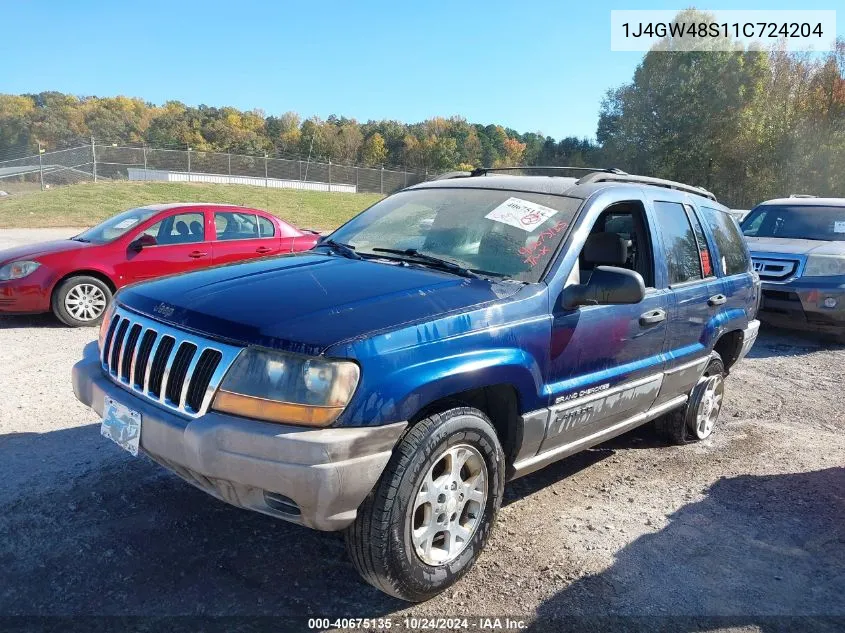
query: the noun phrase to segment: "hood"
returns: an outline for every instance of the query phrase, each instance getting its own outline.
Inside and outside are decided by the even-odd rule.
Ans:
[[[94,244],[65,239],[26,245],[3,250],[0,250],[0,263],[5,263],[22,260],[35,259],[42,256],[91,247]]]
[[[516,293],[522,285],[463,278],[433,270],[310,253],[218,267],[130,286],[119,293],[120,304],[150,317],[179,327],[233,342],[259,345],[308,354],[318,354],[337,343],[414,322],[429,320],[449,312],[488,303]]]
[[[759,252],[777,253],[797,255],[821,254],[830,255],[845,255],[845,241],[825,241],[801,239],[762,237],[746,237],[749,249],[752,253]]]

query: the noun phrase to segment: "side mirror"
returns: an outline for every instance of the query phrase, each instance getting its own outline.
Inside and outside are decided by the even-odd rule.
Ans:
[[[635,304],[643,300],[645,293],[645,287],[643,278],[639,273],[627,269],[609,266],[598,266],[593,271],[588,283],[570,286],[565,289],[562,296],[563,308],[572,309],[582,305]]]
[[[137,239],[130,243],[129,248],[134,251],[139,252],[144,248],[157,245],[157,241],[155,237],[151,235],[147,234],[143,234],[137,238]]]

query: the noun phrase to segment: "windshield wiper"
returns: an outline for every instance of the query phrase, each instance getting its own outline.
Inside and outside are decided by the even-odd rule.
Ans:
[[[423,253],[415,249],[400,249],[373,247],[372,251],[402,256],[401,258],[407,260],[409,259],[421,263],[428,263],[461,276],[473,278],[480,278],[480,276],[471,270],[452,261]]]
[[[316,245],[316,247],[325,246],[329,248],[334,252],[339,254],[344,257],[351,259],[363,259],[359,254],[355,252],[355,248],[350,245],[334,241],[333,239],[321,239]]]
[[[74,241],[78,241],[84,243],[90,243],[90,240],[79,236],[76,236],[69,238]]]

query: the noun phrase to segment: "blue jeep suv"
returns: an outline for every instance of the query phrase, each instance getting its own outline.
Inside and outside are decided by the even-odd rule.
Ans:
[[[344,530],[351,561],[368,582],[394,596],[415,602],[434,596],[467,572],[486,543],[502,499],[505,483],[650,421],[674,444],[703,440],[712,432],[723,402],[724,378],[755,342],[760,286],[736,223],[707,190],[610,170],[588,170],[579,178],[477,170],[422,183],[383,199],[326,237],[310,252],[219,267],[130,286],[118,293],[103,322],[98,345],[92,343],[72,372],[76,396],[102,416],[101,432],[134,454],[141,452],[218,499],[320,530]]]

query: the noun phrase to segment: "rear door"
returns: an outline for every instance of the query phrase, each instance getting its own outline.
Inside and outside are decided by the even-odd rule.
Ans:
[[[713,265],[723,277],[723,291],[727,300],[726,309],[732,318],[746,318],[750,308],[755,305],[758,299],[749,255],[745,240],[734,217],[723,211],[702,205],[699,210],[705,227],[709,230],[718,252]]]
[[[278,229],[270,219],[262,215],[246,211],[214,211],[214,224],[216,235],[216,241],[214,247],[214,264],[223,264],[277,254],[282,250]]]
[[[172,213],[135,235],[133,241],[143,234],[151,236],[156,240],[155,245],[146,246],[139,251],[128,249],[125,263],[118,266],[120,275],[129,283],[166,275],[193,271],[212,264],[212,242],[207,229],[206,217],[203,211],[192,210]]]
[[[659,403],[686,392],[699,378],[709,355],[709,344],[720,323],[720,314],[726,309],[727,301],[722,280],[717,276],[713,255],[700,221],[692,205],[676,201],[653,200],[653,209],[665,259],[663,286],[670,290],[670,315],[666,343],[666,381],[659,398]]]

